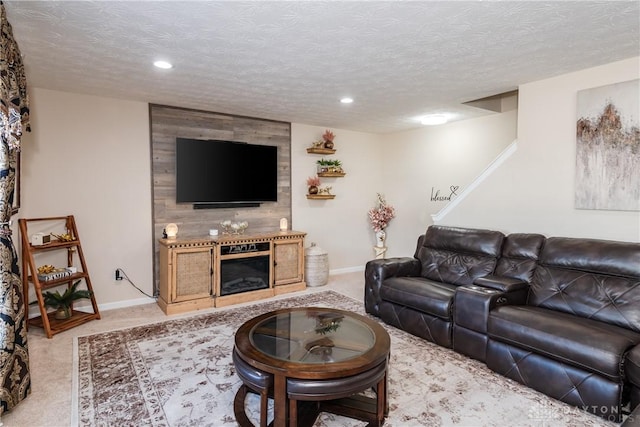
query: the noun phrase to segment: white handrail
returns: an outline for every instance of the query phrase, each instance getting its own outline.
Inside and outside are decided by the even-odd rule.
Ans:
[[[483,181],[489,176],[517,150],[517,138],[509,145],[477,176],[457,197],[452,200],[438,212],[431,215],[434,224],[441,220],[450,212],[465,198]]]

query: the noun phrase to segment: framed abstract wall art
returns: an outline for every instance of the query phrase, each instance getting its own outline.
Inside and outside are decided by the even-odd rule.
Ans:
[[[579,91],[577,97],[576,179],[575,209],[640,211],[640,79]]]

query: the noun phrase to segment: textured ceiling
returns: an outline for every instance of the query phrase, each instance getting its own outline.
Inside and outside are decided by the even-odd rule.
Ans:
[[[278,120],[379,133],[393,132],[419,127],[414,117],[430,113],[447,113],[457,120],[490,113],[461,103],[517,89],[520,84],[639,55],[640,1],[453,1],[359,2],[355,1],[251,2],[219,1],[5,1],[7,14],[24,57],[30,86],[155,103]],[[156,58],[169,60],[176,66],[171,70],[158,70],[151,65]],[[342,96],[352,96],[356,102],[345,106],[338,102]]]

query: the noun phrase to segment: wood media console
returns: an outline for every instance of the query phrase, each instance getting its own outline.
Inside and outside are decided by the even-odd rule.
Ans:
[[[266,298],[284,293],[304,290],[306,286],[304,275],[304,237],[307,233],[292,231],[279,231],[271,233],[232,235],[226,235],[196,239],[161,239],[159,249],[160,268],[158,304],[166,314],[175,314],[205,308],[218,307]]]

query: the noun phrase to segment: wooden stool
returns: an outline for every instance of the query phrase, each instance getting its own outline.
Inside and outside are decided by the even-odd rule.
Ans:
[[[238,423],[243,427],[254,427],[246,415],[244,405],[247,392],[250,391],[260,395],[260,427],[267,427],[267,419],[268,397],[273,391],[273,375],[259,370],[251,366],[241,359],[234,348],[232,356],[236,371],[243,383],[236,395],[234,401],[234,412]]]

